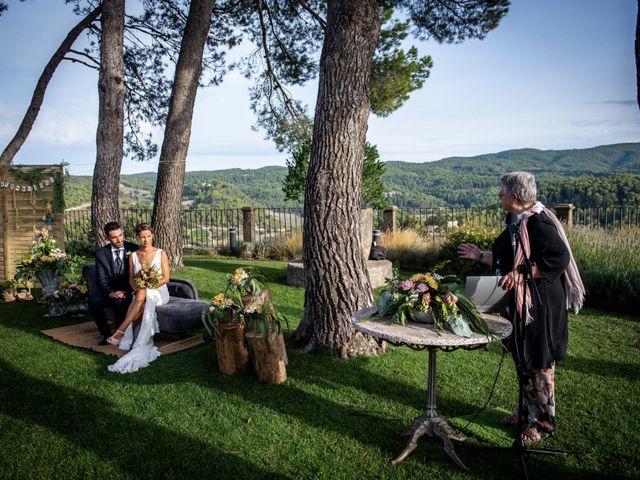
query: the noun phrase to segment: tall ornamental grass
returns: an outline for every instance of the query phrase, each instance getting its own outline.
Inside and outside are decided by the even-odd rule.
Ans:
[[[567,234],[587,292],[586,302],[594,306],[609,306],[618,310],[629,310],[636,307],[640,300],[640,230],[634,227],[611,230],[600,228],[575,227],[567,229]]]
[[[387,259],[394,263],[398,263],[404,268],[413,268],[430,269],[438,260],[438,253],[441,241],[440,239],[429,239],[424,237],[416,230],[407,228],[393,231],[383,232],[380,239],[380,243],[387,251]]]

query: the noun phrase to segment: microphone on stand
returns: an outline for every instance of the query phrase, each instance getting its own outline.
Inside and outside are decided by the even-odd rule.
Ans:
[[[515,213],[510,212],[506,214],[505,220],[509,233],[512,249],[515,255],[516,248],[517,224],[518,219]]]

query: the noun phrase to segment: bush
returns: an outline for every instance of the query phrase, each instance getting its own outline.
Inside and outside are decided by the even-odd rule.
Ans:
[[[479,262],[459,259],[457,252],[457,247],[462,243],[472,243],[476,245],[483,251],[490,251],[493,241],[499,233],[497,229],[485,227],[470,227],[464,226],[449,234],[447,240],[442,244],[439,254],[439,258],[446,271],[464,277],[471,275],[486,275],[490,274],[490,267]]]
[[[571,227],[567,232],[575,259],[581,274],[586,291],[586,303],[593,306],[610,308],[615,310],[632,312],[640,300],[640,256],[638,252],[640,248],[640,231],[635,227],[612,230],[600,228]]]
[[[91,257],[95,256],[96,249],[95,244],[92,239],[80,238],[71,240],[65,242],[65,251],[70,254],[86,257]]]

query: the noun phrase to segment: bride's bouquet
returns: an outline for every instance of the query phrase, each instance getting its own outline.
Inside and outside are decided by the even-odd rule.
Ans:
[[[162,277],[158,271],[151,265],[143,264],[140,270],[134,274],[134,281],[139,288],[155,289],[159,287]]]

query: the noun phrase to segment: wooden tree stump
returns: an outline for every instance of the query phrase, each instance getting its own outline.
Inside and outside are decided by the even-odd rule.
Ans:
[[[221,323],[215,326],[215,338],[217,350],[218,363],[219,371],[224,374],[231,375],[244,371],[248,367],[249,356],[244,334],[244,328],[242,324],[236,323]]]
[[[266,342],[265,341],[262,334],[252,331],[246,333],[246,337],[250,348],[252,360],[258,379],[261,383],[270,384],[280,384],[285,382],[287,378],[286,369],[286,365],[288,361],[283,337],[280,331],[270,333]]]

